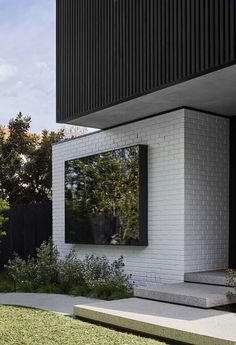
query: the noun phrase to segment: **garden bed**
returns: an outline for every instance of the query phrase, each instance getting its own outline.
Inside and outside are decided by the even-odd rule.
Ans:
[[[98,298],[105,300],[109,300],[127,298],[133,296],[133,284],[131,280],[131,276],[126,274],[124,270],[123,256],[110,263],[105,256],[99,257],[92,255],[86,255],[83,259],[79,259],[72,249],[64,259],[60,258],[56,247],[51,240],[47,243],[43,243],[37,250],[36,258],[30,258],[23,260],[17,255],[5,265],[5,272],[0,273],[0,292],[25,292],[48,293],[55,293]]]

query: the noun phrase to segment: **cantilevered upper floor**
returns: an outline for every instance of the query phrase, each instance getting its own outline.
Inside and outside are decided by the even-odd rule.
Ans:
[[[194,107],[207,111],[230,116],[236,113],[236,0],[57,0],[57,122],[75,124],[100,128],[106,128],[183,106]]]

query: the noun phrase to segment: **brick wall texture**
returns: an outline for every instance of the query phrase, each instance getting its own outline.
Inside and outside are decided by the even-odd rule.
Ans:
[[[72,247],[76,249],[80,257],[90,253],[98,255],[106,255],[111,261],[121,255],[124,256],[126,272],[131,274],[136,284],[153,283],[169,283],[183,281],[184,272],[228,267],[228,242],[229,182],[229,123],[228,119],[184,109],[165,114],[93,134],[57,144],[53,146],[53,239],[63,257]],[[116,246],[73,245],[64,244],[64,164],[67,160],[135,144],[148,144],[148,233],[149,243],[148,247]]]
[[[228,267],[228,259],[229,217],[229,120],[225,118],[210,115],[186,110],[185,117],[185,145],[184,154],[185,174],[184,178],[185,182],[185,272],[218,269]]]

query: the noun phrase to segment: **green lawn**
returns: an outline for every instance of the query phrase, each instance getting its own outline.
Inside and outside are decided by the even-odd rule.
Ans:
[[[155,340],[116,331],[99,326],[91,324],[67,317],[39,310],[29,308],[6,306],[0,306],[0,344],[5,345],[161,345],[166,344]]]

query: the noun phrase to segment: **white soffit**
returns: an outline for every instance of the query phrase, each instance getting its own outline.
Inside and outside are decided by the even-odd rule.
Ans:
[[[185,81],[145,95],[104,109],[78,118],[69,123],[72,124],[103,129],[156,114],[181,107],[190,107],[205,111],[228,116],[232,116],[236,115],[236,64],[228,67]]]

